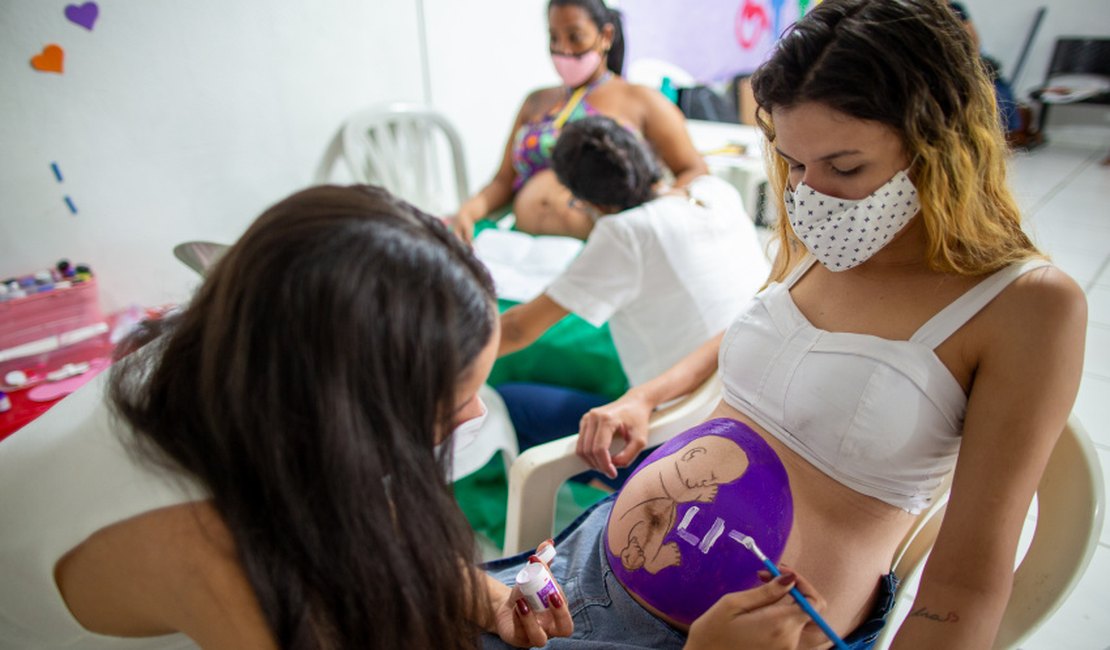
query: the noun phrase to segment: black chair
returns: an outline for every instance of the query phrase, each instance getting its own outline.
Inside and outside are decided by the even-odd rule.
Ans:
[[[1089,38],[1071,37],[1057,39],[1052,57],[1046,77],[1045,87],[1051,86],[1053,77],[1066,74],[1095,74],[1110,77],[1110,38]],[[1044,87],[1030,94],[1040,104],[1039,127],[1042,132],[1052,103],[1042,101],[1041,97]],[[1073,103],[1098,104],[1110,105],[1110,92],[1104,92]]]

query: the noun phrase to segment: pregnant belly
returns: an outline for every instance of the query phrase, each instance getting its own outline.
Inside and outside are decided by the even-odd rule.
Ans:
[[[765,567],[757,556],[742,543],[750,537],[773,562],[781,558],[793,524],[793,505],[787,473],[776,455],[755,431],[734,419],[713,419],[676,436],[649,455],[627,482],[614,504],[605,534],[610,567],[627,590],[668,621],[687,626],[725,594],[761,585],[757,572]]]
[[[560,184],[552,170],[544,170],[531,177],[518,191],[514,199],[513,210],[516,220],[516,228],[521,231],[538,235],[556,235],[569,236],[585,240],[592,229],[593,222],[587,215],[569,206],[571,195],[570,191]]]
[[[847,634],[864,620],[871,609],[880,576],[889,572],[893,553],[913,522],[913,517],[902,510],[850,490],[815,468],[740,412],[722,403],[708,422],[681,434],[656,450],[627,482],[614,506],[605,535],[611,568],[622,585],[642,606],[681,630],[724,594],[761,585],[755,573],[762,566],[749,551],[739,544],[734,533],[751,535],[766,555],[805,576],[829,603],[824,616],[840,634]],[[656,496],[659,491],[649,483],[683,468],[681,457],[673,459],[679,439],[683,445],[708,434],[702,428],[714,422],[733,422],[751,433],[735,439],[747,456],[748,468],[732,481],[736,462],[721,450],[722,444],[709,457],[714,461],[698,475],[719,482],[713,490],[705,483],[702,498],[677,504],[670,520],[662,513],[663,537],[651,540],[644,555],[662,549],[651,567],[636,568],[635,549],[628,551],[630,535],[635,541],[646,540],[645,527],[633,532],[628,520],[636,519],[633,507]],[[677,562],[660,567],[675,557]],[[666,500],[651,503],[666,506]]]

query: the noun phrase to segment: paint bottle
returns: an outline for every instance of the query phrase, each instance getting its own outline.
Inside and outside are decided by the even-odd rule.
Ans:
[[[535,562],[529,564],[519,571],[516,577],[516,584],[522,596],[532,611],[542,611],[551,608],[550,598],[558,593],[558,589],[549,571],[542,563]]]

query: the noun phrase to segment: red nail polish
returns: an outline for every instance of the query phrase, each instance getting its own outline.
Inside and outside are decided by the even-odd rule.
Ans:
[[[533,554],[529,557],[528,562],[531,563],[540,563],[542,562],[539,557]]]
[[[563,606],[564,602],[562,597],[558,592],[549,597],[549,604],[554,608],[560,608]]]
[[[518,599],[515,608],[518,614],[523,617],[529,614],[530,610],[527,604],[524,599]]]
[[[796,575],[792,572],[785,572],[775,580],[779,585],[786,586],[796,582]]]
[[[758,570],[757,575],[762,582],[770,582],[773,577],[769,570]]]

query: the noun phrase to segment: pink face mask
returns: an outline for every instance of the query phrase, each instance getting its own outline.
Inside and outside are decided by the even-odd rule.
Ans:
[[[552,53],[551,56],[554,67],[566,86],[574,88],[584,85],[601,64],[601,54],[596,50],[590,49],[581,54],[571,55]]]

